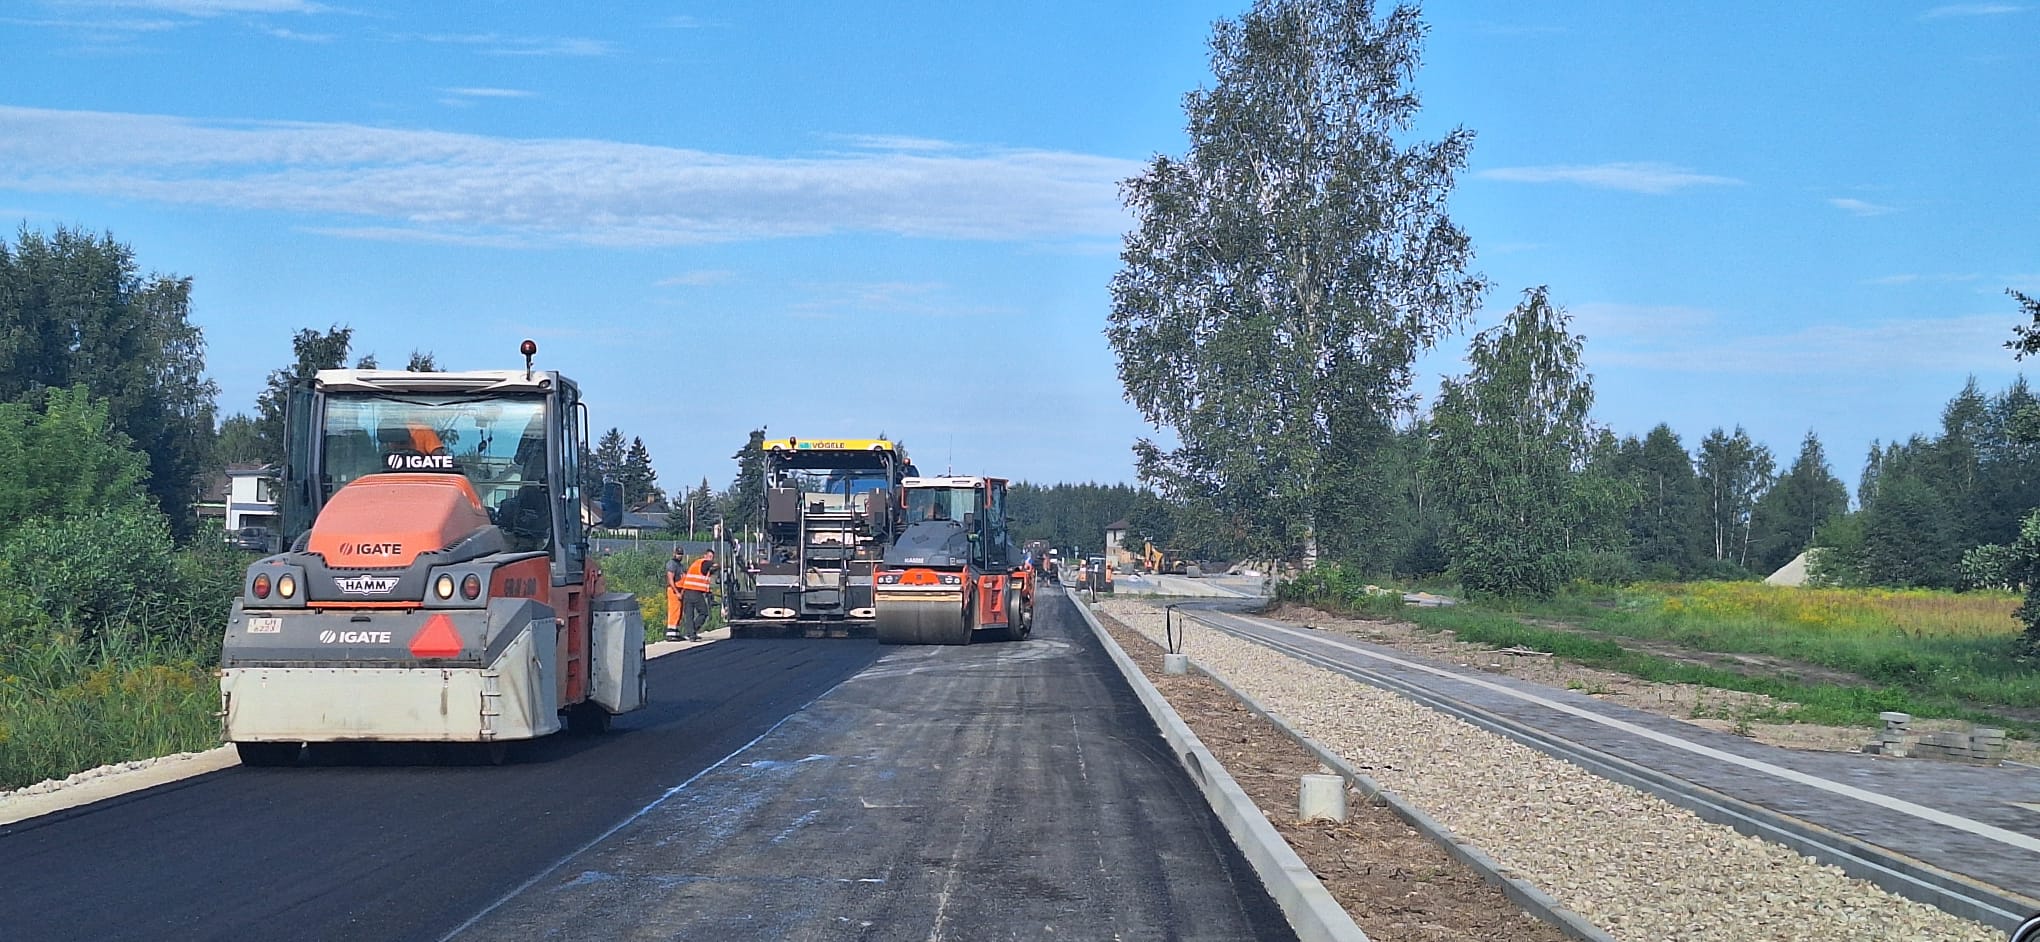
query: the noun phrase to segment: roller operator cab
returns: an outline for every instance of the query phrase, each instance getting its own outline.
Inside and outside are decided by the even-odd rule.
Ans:
[[[1021,551],[1010,542],[1006,516],[1004,479],[978,477],[913,477],[902,481],[904,525],[899,538],[886,550],[875,593],[878,638],[888,644],[970,644],[979,630],[1017,641],[1031,634],[1034,579]]]
[[[740,550],[729,554],[732,564],[721,567],[725,616],[734,636],[799,632],[812,637],[869,634],[874,620],[873,579],[884,552],[899,532],[901,481],[914,472],[902,448],[885,439],[814,439],[790,437],[765,441],[759,502],[722,537]]]
[[[576,384],[557,373],[530,368],[536,345],[526,340],[524,370],[453,372],[326,370],[293,389],[286,411],[286,458],[279,487],[285,550],[249,566],[225,636],[220,670],[223,734],[251,765],[294,762],[302,744],[350,741],[474,743],[500,762],[507,743],[570,729],[594,731],[645,702],[642,617],[633,596],[609,592],[587,549],[579,459],[587,439],[587,417]],[[603,523],[621,514],[614,489],[600,500]]]

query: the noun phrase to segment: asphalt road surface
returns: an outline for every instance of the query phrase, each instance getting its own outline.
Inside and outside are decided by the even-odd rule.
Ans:
[[[1291,931],[1065,599],[1046,596],[1034,641],[953,648],[883,648],[870,641],[776,640],[721,642],[652,662],[653,706],[622,718],[609,736],[538,742],[507,767],[434,765],[409,752],[334,757],[334,763],[287,769],[234,768],[0,828],[0,938],[13,939],[834,939],[1285,939]]]

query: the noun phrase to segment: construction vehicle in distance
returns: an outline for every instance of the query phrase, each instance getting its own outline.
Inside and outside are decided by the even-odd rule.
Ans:
[[[1078,574],[1076,588],[1080,591],[1090,591],[1094,593],[1113,594],[1113,567],[1103,555],[1095,555],[1084,559]]]
[[[1025,552],[1033,567],[1035,576],[1039,579],[1051,582],[1058,580],[1059,552],[1045,540],[1036,540],[1025,543]]]
[[[490,761],[503,762],[508,744],[568,729],[594,732],[645,703],[642,617],[633,595],[606,592],[602,573],[587,551],[578,461],[588,437],[587,415],[577,384],[556,372],[532,370],[537,344],[525,340],[523,370],[448,372],[324,370],[290,391],[279,499],[286,550],[250,564],[224,636],[220,673],[223,734],[250,766],[295,763],[303,745],[339,742],[473,743]],[[600,505],[605,526],[621,516],[621,491],[606,486]]]
[[[1148,541],[1142,554],[1142,561],[1148,572],[1155,574],[1186,575],[1193,564],[1179,556],[1157,547],[1153,542]]]
[[[884,439],[803,439],[791,437],[764,442],[762,503],[750,511],[750,520],[735,522],[748,533],[725,532],[723,540],[745,547],[741,557],[722,567],[725,619],[735,636],[798,631],[810,637],[868,634],[874,623],[873,579],[887,546],[898,536],[901,509],[898,498],[902,481],[914,471],[904,450]]]
[[[883,644],[970,644],[981,629],[1008,640],[1022,640],[1032,632],[1034,576],[1009,540],[1005,510],[1006,480],[967,476],[910,477],[903,481],[905,526],[896,542],[884,551],[884,567],[876,577],[877,636]]]

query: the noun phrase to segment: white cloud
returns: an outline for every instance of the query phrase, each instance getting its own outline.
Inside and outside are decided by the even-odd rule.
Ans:
[[[1932,319],[1886,321],[1866,324],[1817,324],[1786,333],[1749,335],[1710,342],[1683,342],[1674,347],[1588,348],[1587,357],[1593,367],[1619,366],[1683,372],[1781,374],[1797,376],[1820,374],[1885,375],[1914,370],[1987,371],[2006,368],[2007,355],[2001,344],[2010,337],[2010,320],[2003,312]]]
[[[831,320],[848,316],[885,317],[955,318],[1012,315],[1010,308],[959,299],[950,285],[939,282],[882,281],[815,284],[802,286],[812,295],[811,299],[788,305],[787,315],[800,319]]]
[[[659,287],[690,287],[707,286],[725,283],[733,279],[736,273],[729,270],[695,270],[659,280],[654,284]]]
[[[1595,165],[1558,165],[1494,168],[1475,173],[1478,178],[1524,183],[1563,183],[1657,195],[1698,186],[1741,185],[1744,181],[1730,177],[1698,173],[1682,167],[1656,162],[1614,162]]]
[[[1883,215],[1898,211],[1895,207],[1870,202],[1853,198],[1830,198],[1825,201],[1831,206],[1858,216],[1866,217]]]
[[[291,41],[313,43],[325,43],[333,41],[337,36],[327,33],[305,33],[283,28],[267,28],[262,31],[271,37]]]
[[[1654,338],[1690,335],[1716,322],[1718,318],[1715,312],[1701,308],[1672,305],[1646,305],[1606,302],[1588,302],[1564,307],[1572,319],[1572,330],[1586,337],[1591,342],[1606,338]]]
[[[467,98],[515,99],[535,97],[535,93],[529,90],[486,87],[459,87],[442,89],[446,94],[458,97]]]
[[[1128,225],[1117,198],[1117,182],[1140,171],[1139,162],[1060,151],[991,148],[769,157],[581,139],[519,139],[326,123],[205,121],[167,116],[0,107],[0,179],[14,192],[77,194],[171,204],[305,214],[304,226],[358,238],[646,246],[872,231],[910,237],[1030,241],[1115,239]]]
[[[325,6],[305,0],[86,0],[71,5],[147,9],[199,17],[244,13],[320,13],[329,10]]]
[[[2001,3],[1965,3],[1940,6],[1930,9],[1921,15],[1921,19],[1935,19],[1955,17],[1970,17],[2004,15],[2021,12],[2026,8],[2020,5]]]
[[[1863,284],[1879,286],[1896,286],[1917,283],[1956,283],[1977,281],[1981,276],[1974,273],[1942,274],[1927,275],[1916,273],[1901,273],[1868,279]]]
[[[485,54],[509,56],[599,57],[612,54],[616,47],[608,41],[574,37],[510,36],[494,33],[461,33],[457,34],[417,34],[395,37],[402,40],[475,47]]]

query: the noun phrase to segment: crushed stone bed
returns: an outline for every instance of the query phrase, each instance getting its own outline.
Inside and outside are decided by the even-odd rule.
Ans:
[[[1704,821],[1682,808],[1388,693],[1191,622],[1182,627],[1183,649],[1198,665],[1217,674],[1476,846],[1619,939],[1743,942],[1750,940],[1851,940],[1999,942],[2002,932],[1895,895],[1779,846]],[[1159,644],[1163,641],[1163,612],[1157,604],[1109,599],[1096,607]]]

